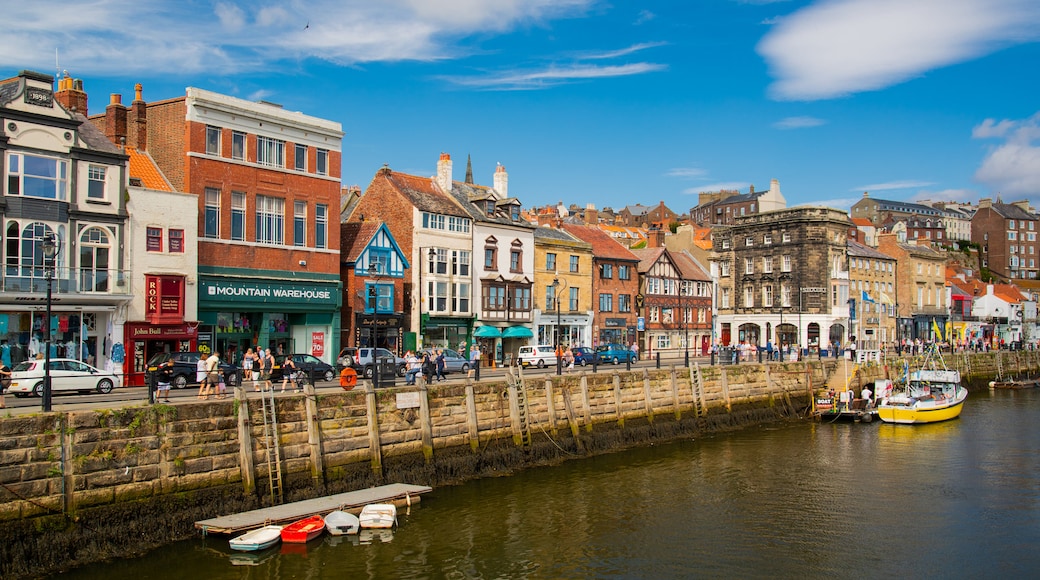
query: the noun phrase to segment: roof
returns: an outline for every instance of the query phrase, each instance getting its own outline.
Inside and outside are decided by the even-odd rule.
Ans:
[[[853,240],[847,240],[847,252],[850,257],[856,257],[889,260],[896,260],[896,258],[879,251],[876,249],[865,245]]]
[[[361,254],[370,243],[377,232],[384,223],[380,221],[357,221],[341,223],[341,262],[348,263],[356,262]]]
[[[686,280],[711,281],[712,279],[688,252],[683,251],[681,252],[669,252],[680,272],[682,280]]]
[[[546,240],[566,242],[580,247],[592,249],[590,244],[581,240],[560,229],[541,226],[534,229],[534,237],[536,241],[541,240]]]
[[[165,176],[155,163],[154,159],[147,152],[143,152],[131,147],[126,147],[125,151],[129,156],[129,174],[131,178],[140,180],[140,186],[152,190],[165,191],[175,191]]]
[[[122,154],[123,150],[108,139],[103,132],[99,129],[83,115],[79,113],[72,113],[73,119],[79,123],[78,136],[81,141],[90,149],[110,153]]]
[[[945,210],[917,203],[881,199],[877,198],[869,198],[876,203],[879,211],[892,211],[902,213],[906,213],[926,215],[943,215]]]
[[[666,248],[662,247],[657,247],[651,248],[634,249],[630,251],[640,259],[638,267],[638,272],[643,273],[648,272],[653,265],[659,261],[662,255],[666,252]]]
[[[470,218],[470,214],[457,204],[453,199],[441,192],[434,182],[434,177],[422,177],[401,173],[397,173],[384,166],[376,174],[373,180],[385,179],[415,207],[421,211],[438,214]]]
[[[852,222],[858,227],[874,227],[873,222],[866,218],[852,218]]]
[[[500,199],[498,195],[493,188],[485,186],[453,181],[450,194],[456,202],[474,222],[490,223],[528,228],[534,229],[534,226],[525,220],[521,219],[514,221],[511,216],[509,205],[520,205],[519,201],[514,198]],[[481,200],[494,200],[496,207],[493,215],[490,215],[474,202]]]
[[[639,260],[637,256],[614,239],[599,227],[568,224],[564,224],[560,227],[568,233],[577,238],[590,244],[595,258],[623,260],[635,262]]]
[[[1019,220],[1037,220],[1037,216],[1013,204],[997,203],[993,203],[991,208],[1004,218]]]

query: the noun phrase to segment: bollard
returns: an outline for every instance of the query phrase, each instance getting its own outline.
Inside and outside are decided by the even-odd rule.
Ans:
[[[762,362],[762,350],[756,348],[757,354],[758,363],[761,364]]]
[[[689,368],[690,364],[689,363],[689,350],[687,349],[685,350],[684,359],[684,366],[685,368]]]
[[[478,381],[480,380],[480,369],[481,367],[479,358],[473,361],[473,367],[475,380]]]
[[[658,369],[660,369],[660,353],[659,351],[655,353],[656,367]]]
[[[715,358],[716,354],[714,350],[713,349],[710,353],[710,361],[709,359],[710,366],[714,366],[715,364]]]
[[[149,404],[155,404],[156,400],[156,394],[155,390],[157,387],[157,378],[155,374],[146,370],[146,383],[148,390],[148,400]]]
[[[592,365],[593,365],[593,373],[597,373],[598,367],[599,355],[594,353]]]
[[[626,357],[626,371],[631,371],[632,356],[631,351],[628,357]]]

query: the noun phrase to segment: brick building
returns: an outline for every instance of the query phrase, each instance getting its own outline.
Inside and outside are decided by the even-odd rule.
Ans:
[[[895,234],[880,234],[878,250],[896,260],[896,286],[897,340],[934,339],[933,322],[943,329],[949,318],[949,302],[946,285],[946,252],[934,250],[927,240],[919,239],[917,243],[901,242]]]
[[[638,311],[645,320],[645,334],[641,335],[640,347],[645,356],[650,357],[656,352],[672,356],[690,351],[694,354],[706,354],[710,346],[711,324],[711,278],[694,261],[688,254],[670,252],[660,242],[660,238],[652,231],[650,237],[652,247],[632,251],[639,259],[640,293],[643,297],[643,305]]]
[[[990,199],[980,199],[978,208],[971,220],[971,239],[982,247],[983,267],[987,267],[993,273],[1005,279],[1036,279],[1040,269],[1037,240],[1038,218],[1029,205],[1028,201],[1021,201],[1010,204],[1003,203],[998,199],[995,203]]]
[[[334,361],[340,336],[339,223],[334,217],[339,204],[342,131],[339,123],[289,111],[273,103],[248,101],[189,86],[184,96],[148,103],[137,97],[128,111],[116,98],[103,115],[90,118],[112,141],[147,150],[176,190],[197,195],[198,274],[189,273],[185,285],[198,294],[198,345],[219,349],[228,361],[237,361],[241,352],[251,345],[274,346],[278,351],[310,353],[328,362]]]
[[[349,222],[341,224],[341,277],[343,281],[342,310],[343,329],[339,344],[362,347],[379,347],[400,353],[407,322],[404,311],[407,302],[404,289],[406,277],[410,271],[410,264],[385,223],[369,220],[362,222]]]
[[[600,227],[563,224],[560,228],[576,238],[591,245],[592,251],[592,288],[593,306],[592,347],[608,343],[628,345],[636,340],[637,306],[642,306],[638,299],[639,289],[639,279],[637,269],[640,261],[638,257],[615,240]]]
[[[690,219],[693,224],[705,226],[716,225],[730,225],[738,218],[743,216],[782,209],[786,207],[786,201],[781,192],[778,180],[772,179],[768,191],[756,191],[753,185],[747,194],[742,194],[734,190],[700,193],[698,205],[690,210]]]

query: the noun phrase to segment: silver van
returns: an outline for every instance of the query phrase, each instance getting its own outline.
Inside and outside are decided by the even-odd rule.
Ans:
[[[557,364],[557,357],[553,346],[549,345],[533,345],[529,346],[521,346],[519,349],[517,359],[518,364],[522,366],[534,366],[540,368]]]

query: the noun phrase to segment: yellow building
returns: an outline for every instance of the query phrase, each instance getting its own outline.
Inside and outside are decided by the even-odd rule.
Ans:
[[[897,319],[895,315],[896,283],[897,262],[895,258],[852,240],[848,240],[848,249],[850,298],[855,301],[854,316],[851,321],[851,334],[857,338],[857,347],[862,350],[879,350],[882,344],[894,346]]]
[[[538,344],[556,345],[558,325],[561,332],[559,339],[562,346],[591,346],[593,317],[592,288],[592,246],[560,229],[540,227],[535,230],[535,261],[533,291],[535,339]]]

